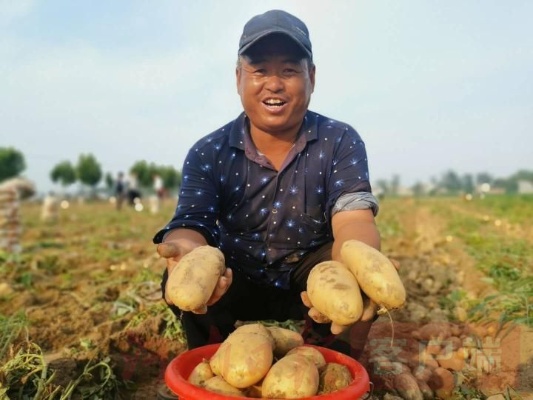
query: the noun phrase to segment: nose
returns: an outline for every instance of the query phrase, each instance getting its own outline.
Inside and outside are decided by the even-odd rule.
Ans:
[[[278,74],[273,73],[268,75],[265,85],[265,88],[270,91],[275,93],[280,91],[283,90],[284,86],[283,81]]]

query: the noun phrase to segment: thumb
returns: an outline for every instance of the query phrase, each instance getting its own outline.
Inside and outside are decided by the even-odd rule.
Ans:
[[[306,291],[303,291],[300,293],[301,299],[304,305],[308,308],[312,308],[313,306],[310,300]]]
[[[398,260],[394,259],[389,259],[396,269],[397,270],[401,269],[400,268],[400,262]]]
[[[157,253],[162,257],[167,258],[171,258],[179,256],[183,253],[180,247],[174,243],[170,242],[164,242],[166,243],[162,243],[157,246]]]

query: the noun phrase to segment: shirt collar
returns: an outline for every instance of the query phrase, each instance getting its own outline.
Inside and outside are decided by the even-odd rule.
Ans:
[[[244,151],[245,147],[245,141],[247,136],[247,117],[243,111],[237,118],[231,126],[231,129],[229,135],[229,144],[231,147],[235,147]]]

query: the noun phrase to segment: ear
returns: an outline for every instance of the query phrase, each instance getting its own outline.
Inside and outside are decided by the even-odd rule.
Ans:
[[[238,66],[236,68],[236,82],[237,92],[240,96],[241,93],[240,84],[241,73],[242,74],[241,68],[242,67]]]
[[[312,91],[313,92],[314,92],[315,82],[316,67],[314,62],[309,71],[309,78],[311,83]]]

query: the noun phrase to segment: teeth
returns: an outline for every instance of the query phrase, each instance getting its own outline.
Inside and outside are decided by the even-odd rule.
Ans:
[[[284,103],[284,102],[278,99],[269,99],[265,101],[266,104],[271,105],[280,105]]]

